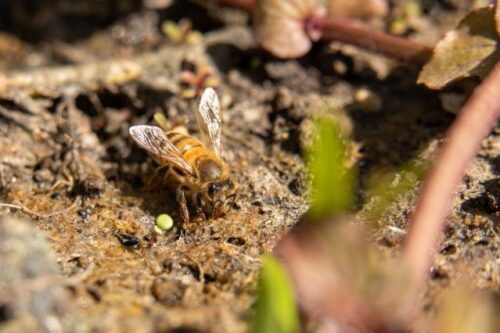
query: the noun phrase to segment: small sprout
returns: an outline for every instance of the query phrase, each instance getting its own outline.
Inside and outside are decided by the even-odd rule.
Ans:
[[[167,214],[160,214],[156,219],[155,231],[157,231],[157,227],[161,232],[162,233],[170,229],[173,227],[173,220],[171,216]]]
[[[169,122],[163,113],[159,112],[156,112],[153,117],[156,123],[163,129],[169,128],[170,127],[170,123]]]
[[[192,29],[192,22],[188,19],[182,19],[177,23],[171,21],[167,21],[163,22],[161,27],[162,31],[167,37],[170,40],[176,45],[187,44],[195,44],[200,42],[203,38],[201,33]]]
[[[219,78],[215,76],[212,70],[206,65],[195,65],[193,70],[184,70],[180,73],[181,89],[180,95],[184,98],[188,99],[196,97],[201,95],[205,88],[211,87],[213,88],[219,86],[220,82]]]

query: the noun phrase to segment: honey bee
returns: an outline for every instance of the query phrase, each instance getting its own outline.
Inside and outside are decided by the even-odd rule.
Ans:
[[[149,153],[160,166],[167,169],[165,177],[168,186],[175,190],[177,202],[180,206],[181,216],[184,222],[190,222],[190,208],[194,209],[198,219],[218,218],[227,214],[231,209],[236,198],[236,186],[230,178],[227,166],[221,157],[221,136],[222,128],[220,103],[216,93],[212,88],[207,88],[202,95],[196,115],[196,119],[200,132],[208,144],[206,145],[201,141],[176,129],[171,130],[154,126],[141,125],[130,127],[129,131],[131,136],[138,145]]]

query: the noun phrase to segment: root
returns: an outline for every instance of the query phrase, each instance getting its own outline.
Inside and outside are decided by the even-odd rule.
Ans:
[[[81,201],[81,197],[77,197],[70,206],[61,210],[49,213],[41,213],[33,211],[28,208],[23,204],[18,201],[18,202],[14,204],[4,203],[0,203],[0,207],[12,208],[15,209],[20,210],[24,213],[34,216],[38,218],[47,218],[63,214],[68,212],[72,210],[79,205]]]

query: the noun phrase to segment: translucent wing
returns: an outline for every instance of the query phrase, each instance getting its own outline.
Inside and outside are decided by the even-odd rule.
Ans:
[[[218,157],[221,158],[221,140],[222,124],[220,104],[216,92],[211,88],[206,88],[201,98],[198,112],[196,112],[196,118],[198,126],[203,135],[208,137],[211,147]]]
[[[193,170],[191,166],[183,157],[181,153],[171,142],[166,136],[162,129],[155,126],[140,125],[130,127],[129,131],[131,136],[137,144],[151,154],[158,160],[176,167],[184,171],[189,174],[193,174]]]

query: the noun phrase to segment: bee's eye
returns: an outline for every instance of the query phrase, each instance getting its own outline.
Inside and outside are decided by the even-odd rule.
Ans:
[[[208,193],[210,197],[212,197],[214,196],[216,192],[218,192],[220,188],[220,184],[218,183],[211,183],[208,188]]]

